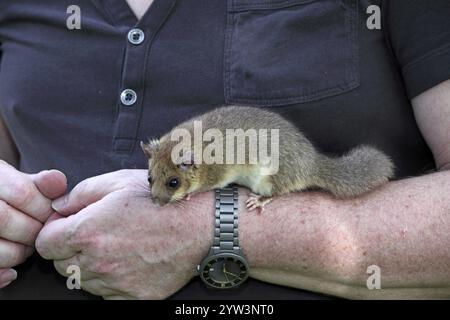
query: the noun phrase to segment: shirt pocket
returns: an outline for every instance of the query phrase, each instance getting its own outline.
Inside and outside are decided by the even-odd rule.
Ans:
[[[357,0],[228,0],[224,64],[225,99],[227,103],[251,104],[263,106],[272,106],[307,102],[347,92],[359,86],[358,17]]]

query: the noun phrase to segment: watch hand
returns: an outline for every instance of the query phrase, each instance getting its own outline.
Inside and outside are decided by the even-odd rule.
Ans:
[[[227,275],[227,272],[223,272],[224,275],[228,283],[229,281],[230,283],[230,281]]]
[[[233,276],[241,280],[243,279],[237,275],[236,274],[225,271],[223,271],[224,274],[228,274]]]
[[[227,282],[231,282],[230,281],[227,275],[228,272],[226,270],[226,266],[224,262],[223,264],[222,273],[223,273],[227,281]]]

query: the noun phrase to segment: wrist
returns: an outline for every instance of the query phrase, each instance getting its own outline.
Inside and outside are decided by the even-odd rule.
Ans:
[[[214,208],[215,204],[214,191],[210,191],[193,195],[190,200],[186,202],[186,206],[178,207],[179,215],[187,215],[187,224],[186,228],[198,231],[194,234],[197,249],[193,257],[193,261],[197,266],[208,253],[213,243],[214,231]]]
[[[257,268],[267,266],[267,261],[270,260],[271,253],[266,249],[269,249],[267,242],[273,241],[273,234],[269,226],[265,228],[263,225],[267,224],[266,219],[270,216],[273,209],[273,203],[267,206],[266,210],[263,214],[259,214],[257,210],[251,211],[247,210],[246,202],[248,195],[251,191],[244,188],[239,188],[239,207],[238,211],[239,217],[239,241],[243,255],[245,256],[249,265],[250,269],[257,267]]]
[[[239,286],[248,278],[248,264],[241,250],[238,237],[239,231],[239,189],[234,186],[227,187],[214,190],[214,233],[213,242],[208,253],[198,266],[197,271],[206,286],[217,289],[227,289]]]

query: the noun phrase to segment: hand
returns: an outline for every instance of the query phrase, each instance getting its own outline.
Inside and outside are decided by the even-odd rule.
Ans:
[[[33,253],[33,248],[34,242],[45,221],[53,212],[51,205],[51,200],[64,194],[66,187],[66,177],[60,172],[55,170],[47,171],[43,171],[37,174],[31,175],[20,172],[5,162],[0,160],[0,211],[0,289],[5,287],[17,278],[17,274],[13,267],[25,261],[25,259]]]
[[[207,253],[212,242],[213,228],[213,204],[214,198],[212,192],[195,196],[190,201],[159,208],[152,203],[148,193],[147,174],[146,170],[123,170],[88,179],[82,182],[68,195],[54,202],[54,207],[60,215],[54,217],[41,231],[36,242],[36,248],[44,258],[54,260],[55,267],[60,274],[69,276],[66,272],[68,266],[77,265],[81,271],[81,287],[91,293],[110,299],[163,299],[176,292],[196,275],[196,266]]]

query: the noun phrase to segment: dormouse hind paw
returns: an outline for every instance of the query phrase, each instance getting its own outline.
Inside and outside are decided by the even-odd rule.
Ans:
[[[246,201],[246,206],[249,211],[252,211],[258,208],[259,208],[259,213],[263,213],[265,209],[265,206],[271,202],[272,201],[272,197],[261,196],[253,193],[249,193],[248,195],[249,197]]]

